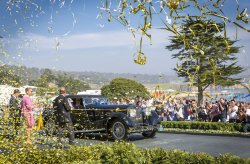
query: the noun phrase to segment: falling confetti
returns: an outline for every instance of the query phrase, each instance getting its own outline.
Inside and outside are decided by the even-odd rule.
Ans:
[[[236,4],[235,5],[239,14],[236,18],[238,21],[234,21],[235,18],[228,17],[227,15],[224,15],[225,8],[223,8],[226,3],[226,0],[212,1],[206,1],[201,5],[198,0],[190,1],[176,0],[172,0],[164,1],[166,0],[150,1],[133,1],[133,2],[125,0],[123,1],[121,0],[115,1],[103,0],[98,9],[100,10],[100,14],[97,15],[97,18],[101,18],[102,14],[106,14],[108,22],[112,18],[128,28],[128,29],[134,25],[133,29],[137,30],[130,31],[133,36],[133,40],[139,39],[135,36],[135,32],[142,33],[140,37],[145,36],[149,39],[151,45],[151,35],[149,32],[152,28],[152,20],[154,16],[164,15],[165,19],[163,22],[169,25],[165,30],[169,31],[175,35],[179,35],[177,32],[181,21],[188,18],[196,18],[201,16],[208,18],[212,17],[217,18],[232,24],[246,31],[250,32],[250,29],[248,29],[244,26],[239,23],[241,21],[247,24],[250,18],[246,8],[240,12],[239,7],[240,3],[236,0]],[[137,24],[136,22],[132,22],[131,18],[134,14],[135,16],[142,15],[143,24]],[[193,13],[193,9],[197,9],[197,13]],[[181,36],[179,37],[185,38],[185,36]],[[139,51],[142,51],[141,47]],[[227,25],[225,22],[225,26]],[[117,3],[110,3],[115,2]],[[137,57],[140,58],[140,56]]]
[[[60,41],[59,43],[58,38],[56,38],[55,41],[55,47],[56,51],[58,51],[60,46]]]
[[[166,20],[168,24],[171,24],[172,20],[167,16],[166,15]]]
[[[72,32],[70,31],[67,32],[62,35],[63,37],[67,36]]]
[[[48,27],[48,31],[49,33],[53,33],[53,27]]]
[[[64,7],[65,1],[66,0],[60,0],[60,5],[59,6],[60,8]]]

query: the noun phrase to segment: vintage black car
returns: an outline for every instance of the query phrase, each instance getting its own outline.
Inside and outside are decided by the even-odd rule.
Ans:
[[[154,110],[146,109],[140,109],[133,105],[118,105],[109,103],[106,97],[98,95],[69,95],[66,97],[72,100],[73,110],[71,110],[71,116],[76,133],[105,133],[109,136],[116,140],[123,140],[127,139],[129,133],[141,133],[145,137],[154,137],[157,131],[157,123],[159,122],[159,118],[157,114]],[[56,110],[48,109],[43,112],[45,126],[48,132],[55,131],[54,127],[55,121]]]

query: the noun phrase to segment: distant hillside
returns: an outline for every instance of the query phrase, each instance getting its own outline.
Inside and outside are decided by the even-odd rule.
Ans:
[[[141,83],[146,84],[154,84],[163,83],[176,82],[180,82],[181,78],[176,77],[178,76],[168,75],[163,75],[165,74],[160,75],[154,74],[156,75],[142,74],[122,73],[121,74],[115,73],[110,73],[90,72],[71,72],[56,70],[50,70],[56,74],[61,74],[65,73],[70,75],[75,78],[82,80],[90,84],[99,85],[97,86],[109,83],[112,79],[119,77],[127,78],[130,79],[135,80]],[[45,69],[34,68],[34,67],[31,68],[23,66],[20,67],[16,66],[8,66],[15,70],[15,73],[19,76],[20,76],[23,81],[28,84],[30,80],[37,80],[45,70]]]
[[[109,83],[112,79],[120,77],[126,78],[138,81],[139,82],[145,84],[168,83],[171,82],[181,81],[179,80],[181,79],[176,76],[164,75],[159,76],[159,75],[140,74],[122,73],[121,74],[115,73],[109,73],[91,72],[66,72],[76,77],[89,83],[96,84],[104,84]]]

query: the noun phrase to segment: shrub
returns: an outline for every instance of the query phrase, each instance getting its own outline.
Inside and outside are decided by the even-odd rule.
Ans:
[[[136,147],[133,143],[119,142],[108,144],[103,144],[105,143],[89,146],[73,146],[66,149],[46,148],[42,149],[35,146],[27,146],[21,145],[17,146],[8,144],[12,147],[7,147],[1,143],[0,147],[4,146],[11,151],[0,154],[0,164],[19,163],[31,163],[42,164],[46,163],[57,164],[62,163],[66,164],[83,163],[121,163],[128,164],[126,163],[156,164],[167,163],[165,164],[180,163],[194,164],[205,163],[209,164],[212,163],[217,163],[221,164],[228,163],[237,163],[242,164],[250,162],[250,158],[246,159],[240,158],[240,157],[228,154],[222,155],[218,157],[214,157],[206,153],[191,153],[179,150],[166,150],[161,148],[143,149]]]
[[[189,129],[206,130],[217,130],[222,131],[237,132],[242,131],[243,127],[241,123],[231,123],[213,122],[197,122],[179,121],[162,121],[161,124],[163,127],[164,128],[172,128],[185,129]],[[250,131],[250,125],[248,128],[248,131]]]

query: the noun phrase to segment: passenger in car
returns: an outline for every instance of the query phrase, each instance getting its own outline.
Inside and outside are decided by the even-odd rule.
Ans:
[[[75,109],[79,109],[83,108],[83,105],[81,103],[81,99],[77,98],[76,100],[75,98],[74,107]]]

